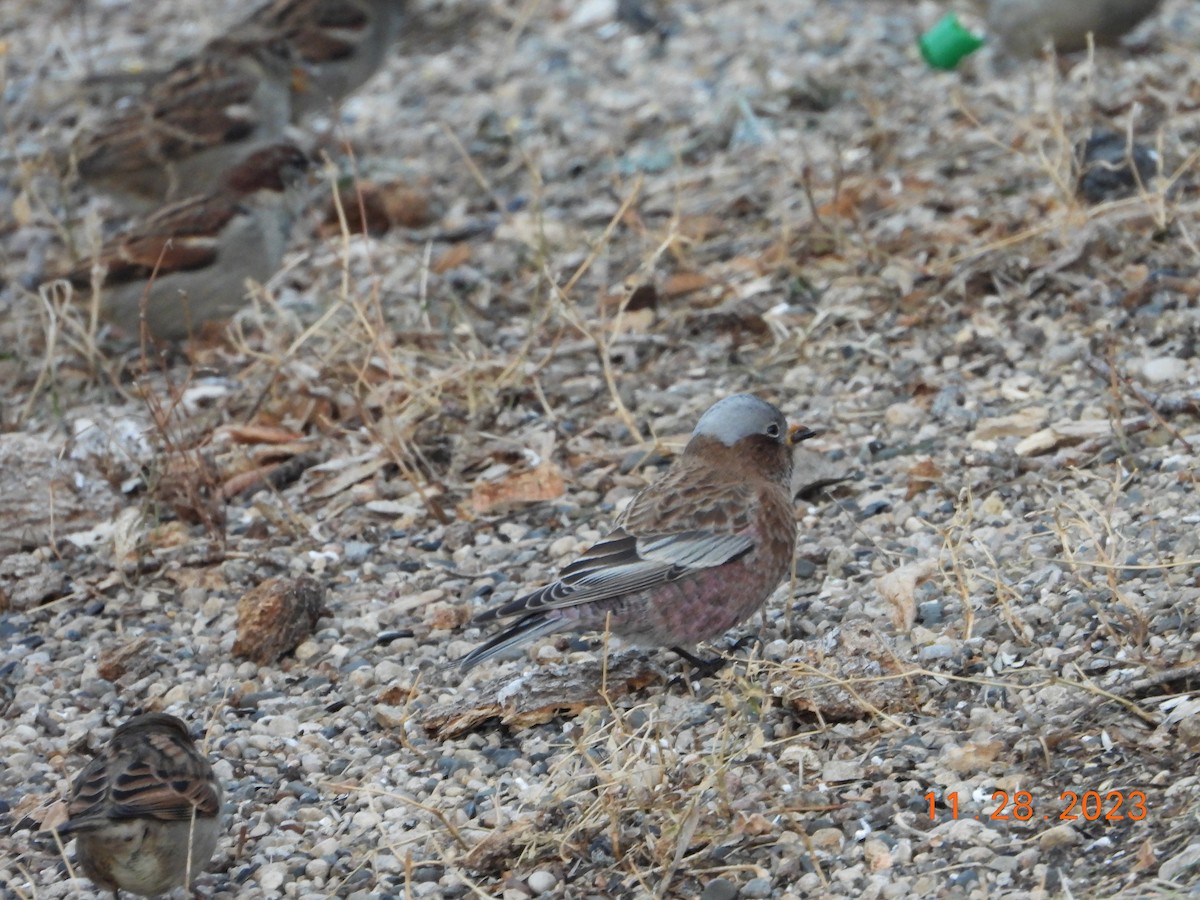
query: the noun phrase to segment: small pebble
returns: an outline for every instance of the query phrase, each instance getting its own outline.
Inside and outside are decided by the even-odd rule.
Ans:
[[[738,886],[725,878],[715,878],[706,885],[700,896],[700,900],[734,900],[738,895]]]
[[[750,880],[743,885],[740,891],[739,896],[743,898],[750,898],[750,900],[762,900],[762,898],[770,898],[772,891],[772,883],[770,878],[766,877],[757,877]]]
[[[1142,189],[1148,188],[1158,169],[1158,155],[1156,151],[1140,143],[1129,144],[1126,135],[1108,131],[1097,131],[1077,151],[1081,172],[1078,189],[1088,203],[1095,204],[1131,195]]]
[[[943,614],[943,608],[940,601],[934,600],[925,602],[918,604],[918,614],[921,622],[928,626],[936,626],[942,622]]]
[[[1071,845],[1078,842],[1080,836],[1073,826],[1069,824],[1063,824],[1048,829],[1038,836],[1038,845],[1042,851],[1053,850]]]
[[[378,684],[386,686],[391,685],[401,680],[405,672],[405,667],[400,665],[391,659],[385,659],[376,664],[374,671],[375,678]]]
[[[558,883],[558,879],[553,873],[546,870],[535,870],[527,879],[527,883],[530,889],[537,895],[545,894],[553,890]]]
[[[359,541],[347,541],[344,545],[343,549],[345,562],[356,565],[364,561],[370,552],[374,549],[374,545]]]
[[[1168,882],[1183,883],[1185,879],[1190,880],[1200,868],[1200,843],[1194,840],[1184,849],[1163,862],[1158,871],[1158,875],[1161,880]]]
[[[1153,383],[1159,383],[1180,380],[1186,376],[1188,368],[1187,363],[1181,359],[1170,357],[1160,357],[1143,361],[1141,368],[1141,373],[1144,380]]]
[[[283,884],[287,876],[287,867],[282,863],[269,863],[261,868],[258,873],[258,882],[265,892],[276,892]]]
[[[324,879],[328,876],[330,869],[329,863],[322,859],[311,859],[305,866],[305,874],[308,878],[315,879]]]

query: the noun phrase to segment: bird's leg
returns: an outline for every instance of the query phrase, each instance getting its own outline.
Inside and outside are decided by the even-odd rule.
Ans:
[[[707,660],[701,659],[680,647],[676,646],[669,648],[685,661],[691,665],[696,675],[701,678],[714,676],[726,663],[725,658],[718,656]]]

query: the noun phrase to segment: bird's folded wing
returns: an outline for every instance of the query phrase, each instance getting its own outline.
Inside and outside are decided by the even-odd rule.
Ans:
[[[740,556],[752,548],[753,540],[748,533],[729,534],[695,531],[679,534],[637,538],[637,552],[645,561],[654,561],[680,569],[689,570],[709,568],[725,564]]]
[[[731,562],[753,548],[753,538],[748,534],[716,534],[697,530],[678,534],[636,537],[618,529],[564,569],[556,582],[495,609],[484,612],[474,621],[483,622],[550,609],[567,607],[629,595],[698,571]]]
[[[170,273],[203,268],[215,264],[219,251],[219,233],[233,217],[241,213],[241,208],[230,199],[211,197],[185,200],[167,207],[143,223],[137,230],[118,237],[101,249],[95,260],[83,263],[61,276],[79,287],[90,285],[93,264],[105,269],[104,285],[111,286],[154,277],[162,277]]]
[[[188,820],[193,816],[216,816],[221,804],[217,791],[201,762],[187,758],[176,760],[160,760],[153,754],[149,757],[132,758],[115,771],[100,766],[90,767],[82,773],[69,809],[70,820],[62,831],[81,830],[108,820],[131,818],[151,818],[166,821]]]
[[[187,271],[212,265],[216,261],[217,251],[215,240],[185,237],[156,239],[147,237],[118,248],[106,248],[96,260],[79,265],[62,276],[80,289],[91,283],[93,265],[98,264],[104,271],[103,284],[108,287],[154,277],[163,277],[173,272]]]
[[[146,817],[164,820],[184,820],[192,818],[193,809],[198,816],[215,816],[219,811],[219,800],[214,786],[198,761],[188,758],[174,761],[179,767],[178,771],[169,771],[151,759],[136,760],[114,780],[111,796],[111,816],[116,817]]]
[[[626,532],[647,539],[670,536],[686,539],[689,535],[698,534],[720,537],[742,533],[752,527],[754,514],[758,506],[757,487],[748,480],[722,478],[721,473],[708,471],[692,466],[682,466],[668,473],[663,479],[635,497],[615,524]]]

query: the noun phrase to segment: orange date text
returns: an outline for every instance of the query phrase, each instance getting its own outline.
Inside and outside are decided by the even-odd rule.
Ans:
[[[976,820],[993,821],[1078,821],[1139,821],[1148,817],[1147,800],[1144,791],[1062,791],[1050,810],[1045,808],[1046,803],[1036,804],[1033,795],[1028,791],[1007,792],[998,790],[993,793],[991,800],[979,814],[973,816]],[[945,794],[940,810],[936,791],[925,794],[931,821],[972,817],[965,813],[961,815],[958,791]]]

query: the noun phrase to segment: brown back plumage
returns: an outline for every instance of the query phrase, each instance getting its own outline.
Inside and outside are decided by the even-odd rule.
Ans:
[[[150,713],[135,717],[118,728],[108,746],[84,768],[74,783],[68,810],[69,820],[61,830],[66,832],[100,826],[112,820],[142,818],[164,821],[187,821],[193,816],[214,817],[219,814],[220,798],[211,764],[198,752],[184,723],[176,717],[161,713]]]

